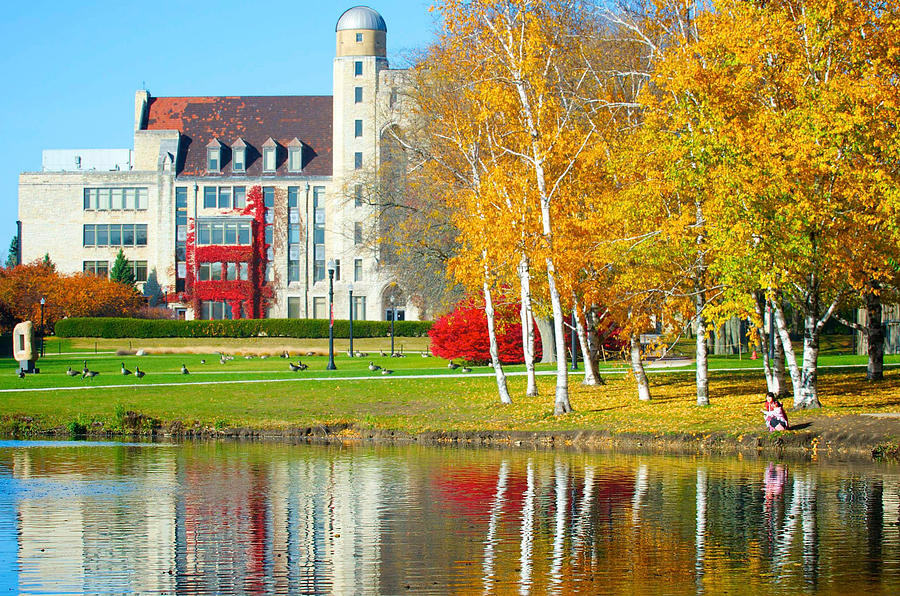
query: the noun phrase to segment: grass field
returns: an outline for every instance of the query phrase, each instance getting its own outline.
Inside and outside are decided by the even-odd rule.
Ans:
[[[711,359],[711,407],[695,407],[692,366],[651,370],[652,403],[637,402],[634,387],[622,361],[608,363],[602,368],[606,386],[582,387],[578,372],[570,378],[573,413],[563,417],[552,416],[553,386],[552,365],[539,365],[541,397],[525,398],[525,377],[511,376],[509,382],[514,404],[506,407],[499,405],[492,369],[480,366],[467,375],[448,369],[444,360],[423,357],[411,347],[406,358],[381,357],[377,352],[366,358],[350,358],[340,352],[336,358],[337,371],[326,371],[327,356],[300,357],[310,368],[304,372],[290,372],[286,359],[237,356],[223,365],[216,354],[150,354],[142,356],[118,356],[113,353],[93,353],[93,340],[63,340],[57,355],[48,349],[56,339],[49,339],[47,356],[39,361],[41,374],[18,379],[12,359],[0,361],[0,432],[8,433],[70,428],[115,432],[178,424],[218,429],[244,427],[266,430],[342,424],[415,433],[426,431],[537,430],[604,430],[653,433],[722,431],[737,434],[761,429],[759,407],[764,386],[759,360],[720,358]],[[900,405],[900,371],[889,367],[885,383],[874,385],[864,382],[864,368],[845,368],[866,363],[864,356],[822,356],[821,397],[826,407],[812,416],[893,411]],[[101,373],[92,380],[66,376],[67,366],[80,371],[86,358],[88,367]],[[142,379],[119,374],[122,362],[132,371],[138,366],[148,374]],[[271,348],[267,342],[243,341],[246,352]],[[369,360],[396,372],[388,376],[367,369]],[[99,352],[127,346],[128,340],[117,340]],[[196,349],[200,340],[185,340],[179,348]],[[506,371],[521,374],[523,366],[510,366]],[[298,347],[320,350],[315,341]],[[888,357],[889,364],[900,364],[900,357]],[[180,374],[182,362],[191,374]]]

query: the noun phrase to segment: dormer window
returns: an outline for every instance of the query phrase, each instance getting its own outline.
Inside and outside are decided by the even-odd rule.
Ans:
[[[303,145],[296,137],[288,144],[288,168],[289,172],[300,172],[302,169],[302,159]]]
[[[232,171],[236,173],[242,173],[246,172],[246,144],[240,137],[232,146]]]
[[[277,143],[270,137],[263,145],[263,172],[275,172],[277,165]]]
[[[207,146],[207,171],[211,173],[219,173],[221,168],[221,144],[217,139],[213,139]]]

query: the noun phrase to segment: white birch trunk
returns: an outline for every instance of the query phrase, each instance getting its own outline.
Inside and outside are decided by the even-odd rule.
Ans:
[[[786,363],[789,371],[793,388],[793,393],[794,403],[797,404],[800,398],[800,371],[797,364],[795,354],[790,339],[784,314],[783,308],[779,300],[773,300],[773,315],[775,319],[775,326],[781,344],[784,351]]]
[[[773,380],[773,391],[776,395],[781,396],[787,393],[785,362],[785,354],[782,342],[775,339],[774,344]]]
[[[507,384],[506,377],[499,359],[499,353],[495,329],[494,310],[490,288],[488,282],[488,269],[486,263],[484,266],[484,277],[483,288],[485,300],[485,312],[487,320],[490,347],[489,347],[492,364],[494,370],[499,396],[502,403],[507,405],[512,403]],[[486,254],[482,255],[486,260]]]
[[[555,466],[555,522],[552,557],[552,564],[550,572],[550,583],[559,588],[562,584],[562,568],[564,557],[564,550],[567,524],[566,523],[566,514],[568,507],[568,466],[558,459]]]
[[[526,397],[538,397],[535,368],[535,325],[532,305],[530,283],[530,268],[528,257],[523,254],[517,270],[520,283],[521,305],[521,317],[523,341],[523,352],[527,376],[527,382]]]
[[[705,292],[697,290],[695,294],[696,341],[696,398],[698,406],[709,406],[708,373],[708,362],[706,321],[704,312],[705,304]]]
[[[630,337],[630,344],[631,362],[632,370],[636,380],[639,400],[644,401],[650,401],[651,398],[648,379],[643,365],[640,340],[639,335],[632,333]]]
[[[582,322],[582,315],[578,300],[573,291],[573,310],[575,315],[576,331],[583,357],[584,371],[584,379],[583,384],[589,386],[595,386],[603,384],[597,373],[595,363],[591,356],[584,324]]]

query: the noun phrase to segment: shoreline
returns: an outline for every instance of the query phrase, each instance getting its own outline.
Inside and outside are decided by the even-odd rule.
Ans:
[[[625,451],[629,452],[688,456],[701,455],[771,457],[812,461],[829,460],[858,460],[900,463],[900,437],[877,430],[876,416],[853,415],[841,417],[841,421],[856,428],[870,426],[850,433],[837,428],[822,431],[805,429],[777,432],[749,432],[737,436],[721,431],[700,433],[670,432],[645,433],[602,430],[552,430],[530,431],[497,430],[461,431],[446,430],[411,433],[405,431],[362,427],[350,423],[296,427],[280,429],[243,427],[217,429],[196,424],[186,428],[179,420],[144,432],[118,432],[96,429],[74,435],[63,428],[47,429],[23,435],[0,434],[4,439],[35,440],[50,438],[105,440],[128,438],[159,440],[275,441],[314,444],[385,444],[508,449],[573,450],[587,452]]]

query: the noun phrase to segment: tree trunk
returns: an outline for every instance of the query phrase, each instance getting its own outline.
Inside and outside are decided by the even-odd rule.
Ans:
[[[762,354],[763,366],[764,374],[766,379],[767,391],[775,393],[774,370],[769,358],[769,347],[772,340],[769,336],[766,329],[766,319],[765,315],[766,301],[764,293],[760,290],[753,291],[755,313],[760,320],[760,325],[756,330]]]
[[[521,306],[521,317],[523,341],[523,352],[527,376],[527,385],[526,396],[531,397],[538,396],[538,390],[536,380],[534,356],[535,352],[535,335],[534,331],[535,325],[532,306],[530,284],[530,268],[527,256],[523,254],[517,269],[520,282]]]
[[[554,333],[557,349],[557,373],[554,410],[554,415],[562,415],[572,411],[568,395],[568,381],[567,362],[565,350],[565,342],[564,327],[565,319],[562,309],[560,297],[555,281],[555,269],[552,258],[548,256],[546,260],[547,268],[547,283],[550,294],[554,319]]]
[[[774,358],[773,387],[772,391],[778,396],[784,396],[787,392],[787,387],[785,373],[786,373],[785,364],[785,352],[781,341],[778,341],[778,338],[774,338]]]
[[[706,337],[707,333],[706,328],[706,323],[704,311],[705,303],[705,292],[698,289],[695,293],[696,343],[696,397],[698,406],[709,406],[708,379],[708,363]]]
[[[651,399],[649,384],[642,360],[641,347],[639,335],[632,333],[630,336],[630,342],[631,364],[633,373],[637,383],[639,401],[650,401]]]
[[[576,329],[574,330],[577,334],[583,357],[584,371],[584,379],[583,384],[589,386],[595,386],[603,384],[597,373],[595,363],[591,358],[585,327],[582,323],[582,316],[577,298],[574,291],[572,295],[573,301],[573,308],[575,316]]]
[[[798,403],[800,396],[800,392],[801,378],[794,351],[791,343],[783,308],[780,300],[772,300],[776,331],[779,337],[779,343],[782,345],[793,388],[793,392],[794,404]]]
[[[872,283],[872,291],[865,292],[864,297],[867,317],[866,332],[868,360],[867,367],[867,381],[878,381],[883,380],[885,329],[882,320],[882,303],[880,297],[876,292],[881,288],[877,281]]]
[[[488,282],[488,271],[486,263],[484,269],[485,278],[483,283],[483,287],[485,302],[485,311],[489,337],[491,362],[494,369],[499,396],[502,403],[507,405],[512,403],[507,384],[506,377],[499,359],[499,353],[495,329],[494,310],[491,293]]]

